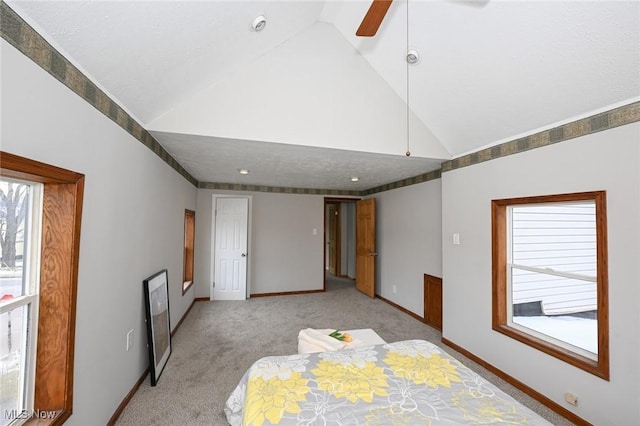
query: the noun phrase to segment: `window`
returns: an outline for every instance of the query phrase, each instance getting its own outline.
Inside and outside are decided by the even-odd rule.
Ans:
[[[19,424],[34,416],[41,424],[61,424],[71,415],[73,396],[73,367],[76,297],[80,227],[84,182],[83,175],[0,151],[0,175],[8,192],[9,181],[13,184],[14,194],[19,184],[27,188],[23,225],[11,225],[16,231],[14,267],[22,264],[22,276],[18,284],[2,284],[2,292],[11,291],[12,297],[0,302],[2,315],[0,343],[3,355],[15,352],[13,336],[28,348],[24,354],[10,355],[3,365],[2,374],[2,424]],[[8,328],[9,314],[11,318],[11,350],[8,349]],[[3,256],[13,257],[10,246],[2,246]],[[10,406],[5,405],[5,395],[10,395]],[[29,342],[37,335],[37,347]],[[25,293],[15,297],[12,292]],[[16,371],[16,356],[20,363]],[[10,383],[15,380],[20,383],[16,386]],[[10,227],[6,225],[5,236]]]
[[[606,197],[604,191],[498,200],[492,201],[493,287],[493,329],[605,379],[609,379],[608,352]]]
[[[0,389],[3,411],[0,415],[0,426],[18,423],[33,411],[33,386],[35,375],[35,337],[37,333],[39,275],[38,271],[40,248],[41,184],[0,178],[0,371]]]
[[[185,210],[184,229],[184,260],[183,283],[183,296],[193,284],[194,262],[194,252],[195,230],[195,212],[190,210]]]

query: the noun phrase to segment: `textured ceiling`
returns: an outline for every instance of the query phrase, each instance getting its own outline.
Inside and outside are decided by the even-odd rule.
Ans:
[[[224,87],[228,81],[273,54],[283,45],[299,47],[290,54],[303,60],[324,48],[322,38],[296,45],[296,40],[318,21],[330,24],[350,47],[334,57],[359,54],[402,103],[408,101],[408,107],[430,134],[453,157],[640,99],[640,1],[535,1],[395,0],[375,38],[358,38],[353,35],[371,1],[358,1],[38,1],[6,0],[7,4],[144,126],[201,94],[214,87]],[[188,131],[154,133],[169,152],[199,180],[209,182],[242,182],[233,173],[237,159],[256,172],[242,178],[249,183],[283,186],[337,189],[362,189],[434,170],[443,156],[404,159],[402,149],[389,149],[399,155],[366,154],[367,140],[355,141],[361,148],[325,149],[323,143],[284,140],[264,139],[215,134],[215,128],[205,135]],[[408,46],[420,50],[421,63],[407,68],[404,57]],[[248,28],[258,14],[264,14],[268,21],[266,29],[258,34]],[[292,69],[283,62],[282,68],[269,71],[299,82],[304,76],[289,75]],[[399,133],[387,143],[402,147],[406,133]],[[344,180],[355,172],[362,180],[354,187]],[[307,91],[295,89],[301,106]],[[244,119],[249,127],[254,121],[249,113]],[[317,79],[308,79],[310,87],[317,84]]]
[[[361,191],[425,173],[439,168],[440,161],[414,157],[398,156],[283,144],[206,137],[152,132],[157,140],[199,181],[209,181],[211,170],[215,170],[217,182],[299,188],[335,189]],[[251,173],[242,176],[238,169],[248,169]],[[351,177],[359,177],[358,182],[352,182]]]

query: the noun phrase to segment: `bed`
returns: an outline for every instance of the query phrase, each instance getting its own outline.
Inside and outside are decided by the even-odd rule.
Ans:
[[[225,412],[228,421],[232,426],[241,425],[444,425],[468,424],[551,425],[547,421],[466,367],[434,344],[423,340],[408,340],[393,343],[328,352],[262,358],[253,364],[244,375],[226,403]]]

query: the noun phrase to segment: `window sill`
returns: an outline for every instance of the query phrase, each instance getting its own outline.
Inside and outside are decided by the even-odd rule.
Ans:
[[[507,325],[494,325],[493,330],[512,338],[545,353],[568,363],[574,366],[603,379],[609,381],[609,375],[608,368],[604,368],[596,361],[544,340]]]
[[[193,281],[185,281],[184,283],[183,281],[182,292],[183,297],[189,290],[193,285]]]
[[[56,426],[64,424],[71,415],[71,411],[59,410],[52,411],[46,410],[35,410],[32,417],[23,424],[30,426]],[[50,417],[53,418],[48,418],[51,413],[56,413]]]

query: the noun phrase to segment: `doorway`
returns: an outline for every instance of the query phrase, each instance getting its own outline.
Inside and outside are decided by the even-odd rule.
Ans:
[[[356,203],[360,199],[340,198],[325,198],[324,207],[324,241],[325,245],[324,256],[324,291],[330,291],[338,288],[355,287],[356,269]]]
[[[246,300],[248,293],[249,274],[250,236],[251,196],[220,196],[214,195],[212,202],[212,265],[211,278],[212,284],[210,296],[211,300]]]

